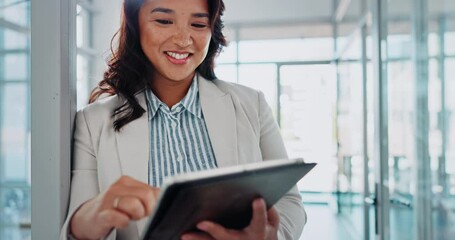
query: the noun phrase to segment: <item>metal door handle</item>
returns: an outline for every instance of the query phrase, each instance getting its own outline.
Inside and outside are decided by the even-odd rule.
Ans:
[[[377,202],[376,203],[376,198],[374,197],[365,197],[364,199],[365,203],[367,203],[369,205],[376,206]]]
[[[390,204],[394,205],[408,208],[412,209],[412,203],[409,201],[396,198],[389,198]],[[377,205],[377,202],[376,197],[365,197],[364,200],[368,205],[375,206]]]
[[[396,198],[390,198],[390,203],[393,205],[404,207],[411,209],[412,209],[412,205],[410,201],[400,199]]]

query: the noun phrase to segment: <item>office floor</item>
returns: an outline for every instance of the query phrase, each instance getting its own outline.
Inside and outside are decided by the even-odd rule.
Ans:
[[[341,215],[336,215],[328,205],[318,204],[306,204],[305,207],[308,217],[307,223],[299,240],[315,239],[320,240],[360,240],[357,233],[352,232],[352,222],[351,222]],[[0,223],[0,240],[30,240],[30,229],[22,228],[22,229],[15,226],[5,226],[5,222]],[[391,239],[409,239],[411,229],[405,229],[403,232],[403,227],[401,224],[399,229],[393,227],[395,222],[399,222],[401,220],[409,221],[413,216],[401,210],[401,211],[391,212],[392,229],[391,227]],[[455,232],[453,228],[448,228],[452,231],[441,231],[441,229],[437,229],[438,235],[435,239],[442,240],[455,239]],[[451,218],[447,224],[451,225],[455,224],[455,219]],[[358,214],[353,212],[352,214]]]
[[[308,220],[306,225],[301,236],[300,240],[314,239],[323,240],[335,240],[354,239],[349,232],[349,229],[342,224],[343,221],[341,216],[337,215],[330,209],[328,205],[312,204],[306,204],[305,207],[307,214]]]

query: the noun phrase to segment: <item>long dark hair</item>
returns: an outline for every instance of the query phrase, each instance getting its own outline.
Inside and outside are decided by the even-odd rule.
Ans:
[[[136,99],[135,95],[142,92],[148,84],[148,78],[154,70],[150,62],[144,53],[140,45],[139,22],[139,11],[145,0],[124,0],[121,24],[120,28],[111,40],[111,48],[112,54],[108,62],[108,70],[105,71],[103,80],[99,82],[98,86],[93,90],[89,99],[89,104],[95,101],[102,95],[112,95],[116,94],[123,100],[123,104],[114,110],[113,116],[119,116],[114,123],[114,127],[115,131],[119,131],[123,126],[136,119],[142,116],[145,112]],[[208,53],[206,57],[196,70],[201,76],[209,80],[217,79],[214,72],[214,60],[216,56],[226,44],[226,40],[222,32],[223,24],[221,17],[225,8],[223,0],[207,0],[209,11],[212,36],[209,45]],[[114,39],[118,38],[118,46],[113,48]]]

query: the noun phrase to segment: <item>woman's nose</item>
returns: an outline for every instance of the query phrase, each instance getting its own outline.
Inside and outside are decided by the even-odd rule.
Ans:
[[[192,38],[189,30],[185,28],[181,27],[177,29],[175,34],[174,35],[174,43],[180,47],[184,48],[187,47],[193,43],[192,40]]]

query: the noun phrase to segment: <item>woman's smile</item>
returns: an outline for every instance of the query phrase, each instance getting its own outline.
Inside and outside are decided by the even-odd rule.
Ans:
[[[167,51],[166,50],[165,55],[171,63],[181,65],[186,64],[189,60],[191,58],[192,54],[187,52],[181,52]]]

